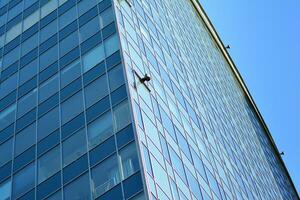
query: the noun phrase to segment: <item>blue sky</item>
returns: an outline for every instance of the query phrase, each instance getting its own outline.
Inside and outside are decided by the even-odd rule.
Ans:
[[[294,0],[285,1],[279,0],[200,0],[201,3],[211,20],[225,45],[230,44],[231,48],[229,51],[256,103],[267,124],[280,151],[286,152],[283,158],[299,194],[300,188],[300,127],[300,34],[300,0]]]

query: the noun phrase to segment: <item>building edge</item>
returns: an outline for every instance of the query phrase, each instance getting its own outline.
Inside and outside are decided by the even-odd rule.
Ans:
[[[265,131],[266,135],[272,146],[276,156],[280,162],[285,171],[288,178],[299,200],[299,195],[291,177],[287,168],[282,158],[274,140],[262,116],[251,95],[241,75],[233,61],[233,60],[228,52],[225,47],[220,37],[212,23],[198,0],[190,0],[190,1],[201,19],[203,20],[204,24],[208,30],[211,35],[213,40],[214,40],[221,51],[222,54],[228,63],[232,72],[237,80],[245,96],[249,101],[260,121]]]

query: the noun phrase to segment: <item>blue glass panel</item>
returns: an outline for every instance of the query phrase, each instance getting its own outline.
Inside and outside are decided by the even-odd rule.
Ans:
[[[38,143],[37,148],[37,152],[38,156],[39,156],[49,150],[57,144],[59,143],[60,139],[60,133],[59,129],[55,131],[45,138]]]
[[[18,170],[26,165],[35,159],[36,149],[35,145],[33,146],[17,157],[15,158],[14,163],[14,172]]]
[[[90,165],[93,166],[98,163],[100,162],[109,156],[113,154],[116,150],[115,143],[115,139],[113,135],[112,137],[107,140],[92,150],[90,152]]]
[[[60,171],[53,176],[48,179],[39,185],[37,187],[37,199],[42,199],[50,194],[54,192],[58,189],[60,188],[61,184],[61,176]]]
[[[76,117],[69,122],[62,126],[62,139],[64,139],[73,133],[77,130],[83,127],[84,125],[84,114],[82,113]]]
[[[117,135],[117,145],[119,149],[124,146],[130,142],[134,140],[134,135],[133,131],[132,124],[129,125],[123,129],[118,132]]]
[[[63,180],[64,184],[71,181],[72,180],[77,177],[88,169],[88,165],[87,154],[86,154],[80,158],[63,169]]]
[[[109,190],[109,191],[98,198],[95,200],[123,200],[123,198],[121,184],[118,185],[113,188],[114,189]]]
[[[123,184],[125,199],[128,199],[138,193],[142,191],[143,189],[143,184],[140,172],[139,172],[134,175],[130,177],[124,181],[123,180]]]

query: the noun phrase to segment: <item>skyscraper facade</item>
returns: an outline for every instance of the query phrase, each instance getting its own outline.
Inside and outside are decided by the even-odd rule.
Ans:
[[[298,200],[298,195],[270,134],[235,66],[206,15],[198,2],[193,0],[7,0],[0,0],[0,193],[0,200],[19,199],[122,200],[142,200],[146,199],[175,200],[238,200],[243,199]]]

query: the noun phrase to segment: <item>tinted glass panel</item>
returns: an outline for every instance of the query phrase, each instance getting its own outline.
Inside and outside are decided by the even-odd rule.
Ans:
[[[58,146],[48,152],[40,158],[38,160],[38,183],[40,183],[42,182],[57,172],[60,168],[60,147]]]
[[[102,115],[98,118],[92,122],[88,125],[88,133],[89,147],[90,149],[96,146],[112,135],[113,131],[112,122],[112,116],[110,111]]]
[[[65,166],[69,164],[81,156],[87,151],[86,138],[86,133],[84,128],[73,135],[63,142],[63,165]]]
[[[71,183],[66,186],[64,190],[64,198],[67,200],[88,200],[91,198],[90,195],[91,192],[90,189],[89,177],[88,174],[87,174],[80,176],[80,177]]]
[[[117,156],[114,155],[105,160],[94,168],[92,170],[92,177],[94,188],[94,193],[95,197],[97,197],[104,193],[111,188],[120,182],[120,174],[118,164]],[[100,177],[99,174],[103,174]],[[107,172],[105,173],[100,173],[102,172]]]

